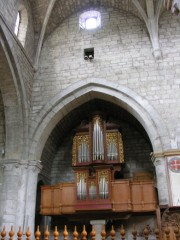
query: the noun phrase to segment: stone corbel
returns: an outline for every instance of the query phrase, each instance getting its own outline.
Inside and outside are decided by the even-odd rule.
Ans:
[[[178,15],[180,14],[180,0],[164,0],[164,7],[168,10],[170,11],[171,10],[173,14]]]
[[[153,54],[155,58],[156,59],[160,59],[162,56],[161,50],[159,44],[158,28],[158,24],[160,12],[161,9],[163,4],[163,0],[158,0],[156,6],[154,5],[154,1],[150,0],[146,0],[146,10],[142,7],[138,0],[132,0],[133,4],[135,5],[142,17],[147,27],[152,45],[153,50]]]

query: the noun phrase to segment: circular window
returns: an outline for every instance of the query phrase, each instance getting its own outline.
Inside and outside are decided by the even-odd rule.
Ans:
[[[100,12],[96,11],[87,11],[80,15],[79,20],[79,24],[80,28],[89,30],[94,29],[95,29],[101,26],[101,17]]]

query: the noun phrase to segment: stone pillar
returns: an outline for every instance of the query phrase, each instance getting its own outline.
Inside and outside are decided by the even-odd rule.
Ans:
[[[156,172],[157,190],[158,190],[159,204],[160,206],[165,205],[165,206],[169,204],[169,197],[168,182],[167,171],[166,158],[163,156],[156,156],[155,153],[152,157],[152,160],[155,167]]]
[[[90,223],[93,227],[94,225],[94,229],[96,233],[96,240],[101,240],[102,239],[101,234],[102,229],[103,231],[103,227],[105,227],[106,221],[104,220],[91,220]]]
[[[0,224],[1,230],[5,224],[7,232],[13,224],[16,233],[20,225],[26,232],[25,225],[27,219],[26,216],[30,216],[28,223],[31,228],[32,234],[34,230],[34,219],[35,211],[36,195],[37,179],[38,173],[41,168],[40,164],[36,161],[11,160],[7,159],[1,162],[1,166],[3,171],[2,184],[0,190],[1,191],[0,198]],[[33,194],[33,197],[29,197],[29,194]],[[32,201],[30,205],[29,201]]]
[[[8,232],[12,224],[14,226],[16,222],[16,214],[18,199],[18,191],[20,186],[19,182],[20,182],[21,171],[19,167],[18,166],[18,161],[16,160],[8,160],[1,161],[2,165],[1,164],[2,172],[2,180],[0,192],[0,230],[5,225]]]
[[[26,196],[25,215],[24,228],[25,232],[26,230],[29,225],[31,232],[32,236],[34,233],[35,215],[36,196],[37,184],[38,174],[40,171],[42,166],[41,165],[39,162],[40,161],[29,161],[28,171],[27,180],[26,192]]]

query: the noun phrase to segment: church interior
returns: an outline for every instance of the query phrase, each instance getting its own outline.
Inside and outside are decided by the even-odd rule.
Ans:
[[[159,230],[159,239],[163,239],[165,229],[168,225],[171,239],[175,240],[174,227],[178,229],[180,236],[180,68],[180,0],[8,0],[0,0],[0,172],[0,230],[6,225],[7,231],[13,225],[16,233],[20,225],[24,234],[28,226],[34,234],[38,225],[43,232],[48,226],[51,233],[56,225],[61,232],[66,224],[71,234],[75,225],[81,231],[84,224],[89,233],[94,226],[97,235],[96,239],[101,240],[100,233],[103,228],[110,232],[112,225],[118,233],[122,225],[126,230],[126,238],[131,239],[132,225],[136,225],[138,239],[142,239],[144,228],[148,228],[149,239],[156,239],[155,228]]]

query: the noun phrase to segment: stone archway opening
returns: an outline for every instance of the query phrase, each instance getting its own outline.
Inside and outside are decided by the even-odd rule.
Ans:
[[[48,184],[55,184],[63,180],[73,181],[72,167],[71,163],[72,155],[71,156],[73,131],[90,112],[98,110],[109,112],[109,116],[115,121],[122,124],[125,138],[124,138],[126,149],[127,166],[125,166],[125,176],[132,179],[134,171],[147,171],[155,174],[155,169],[151,160],[150,153],[153,151],[162,151],[168,144],[168,134],[162,123],[161,119],[153,108],[147,101],[125,87],[115,85],[104,80],[90,79],[85,82],[81,81],[75,86],[70,87],[56,96],[45,106],[38,116],[37,123],[32,132],[33,140],[31,147],[31,153],[36,155],[36,159],[40,159],[43,166],[42,170],[40,174],[44,181]],[[169,193],[164,191],[163,196]],[[140,156],[142,152],[144,156]],[[132,146],[136,147],[133,150]]]
[[[155,171],[150,155],[153,150],[150,140],[146,132],[140,123],[129,113],[115,104],[101,99],[95,98],[81,105],[70,112],[57,124],[51,133],[44,147],[41,158],[41,163],[43,166],[41,173],[41,179],[43,177],[45,182],[49,185],[55,185],[64,182],[75,182],[75,177],[72,168],[72,151],[73,137],[75,133],[75,129],[80,125],[82,121],[88,119],[89,115],[96,111],[105,112],[108,119],[109,120],[120,125],[121,129],[124,147],[124,153],[125,163],[123,167],[123,174],[125,179],[133,179],[136,173],[142,172],[150,174],[155,178]],[[70,225],[73,224],[68,217],[52,216],[51,221],[51,227],[58,225],[59,222]],[[86,218],[87,224],[89,223],[89,219]]]
[[[145,171],[150,172],[154,175],[154,168],[151,159],[150,154],[153,150],[152,145],[148,136],[146,132],[140,123],[129,113],[115,104],[111,103],[107,101],[95,98],[81,105],[70,112],[60,121],[57,124],[51,133],[44,147],[41,158],[41,162],[43,166],[41,173],[45,176],[49,177],[45,179],[46,183],[55,184],[62,181],[67,178],[73,181],[73,176],[71,167],[72,155],[72,141],[74,134],[75,129],[86,119],[88,119],[89,115],[96,111],[100,111],[107,114],[107,118],[111,121],[120,125],[122,133],[124,147],[125,161],[124,174],[125,172],[126,177],[133,178],[133,172],[141,171]],[[69,174],[65,173],[69,170]]]
[[[37,119],[33,125],[31,129],[31,137],[33,140],[31,144],[29,157],[32,159],[40,159],[41,157],[44,146],[47,140],[54,128],[58,123],[61,120],[69,113],[74,109],[83,104],[91,100],[96,98],[110,102],[120,107],[128,112],[137,119],[144,129],[149,137],[154,152],[162,152],[170,147],[168,132],[165,127],[160,117],[153,107],[150,105],[146,99],[142,98],[134,92],[124,86],[120,86],[102,79],[89,79],[86,81],[80,81],[69,87],[63,91],[58,94],[47,103],[37,117]]]

